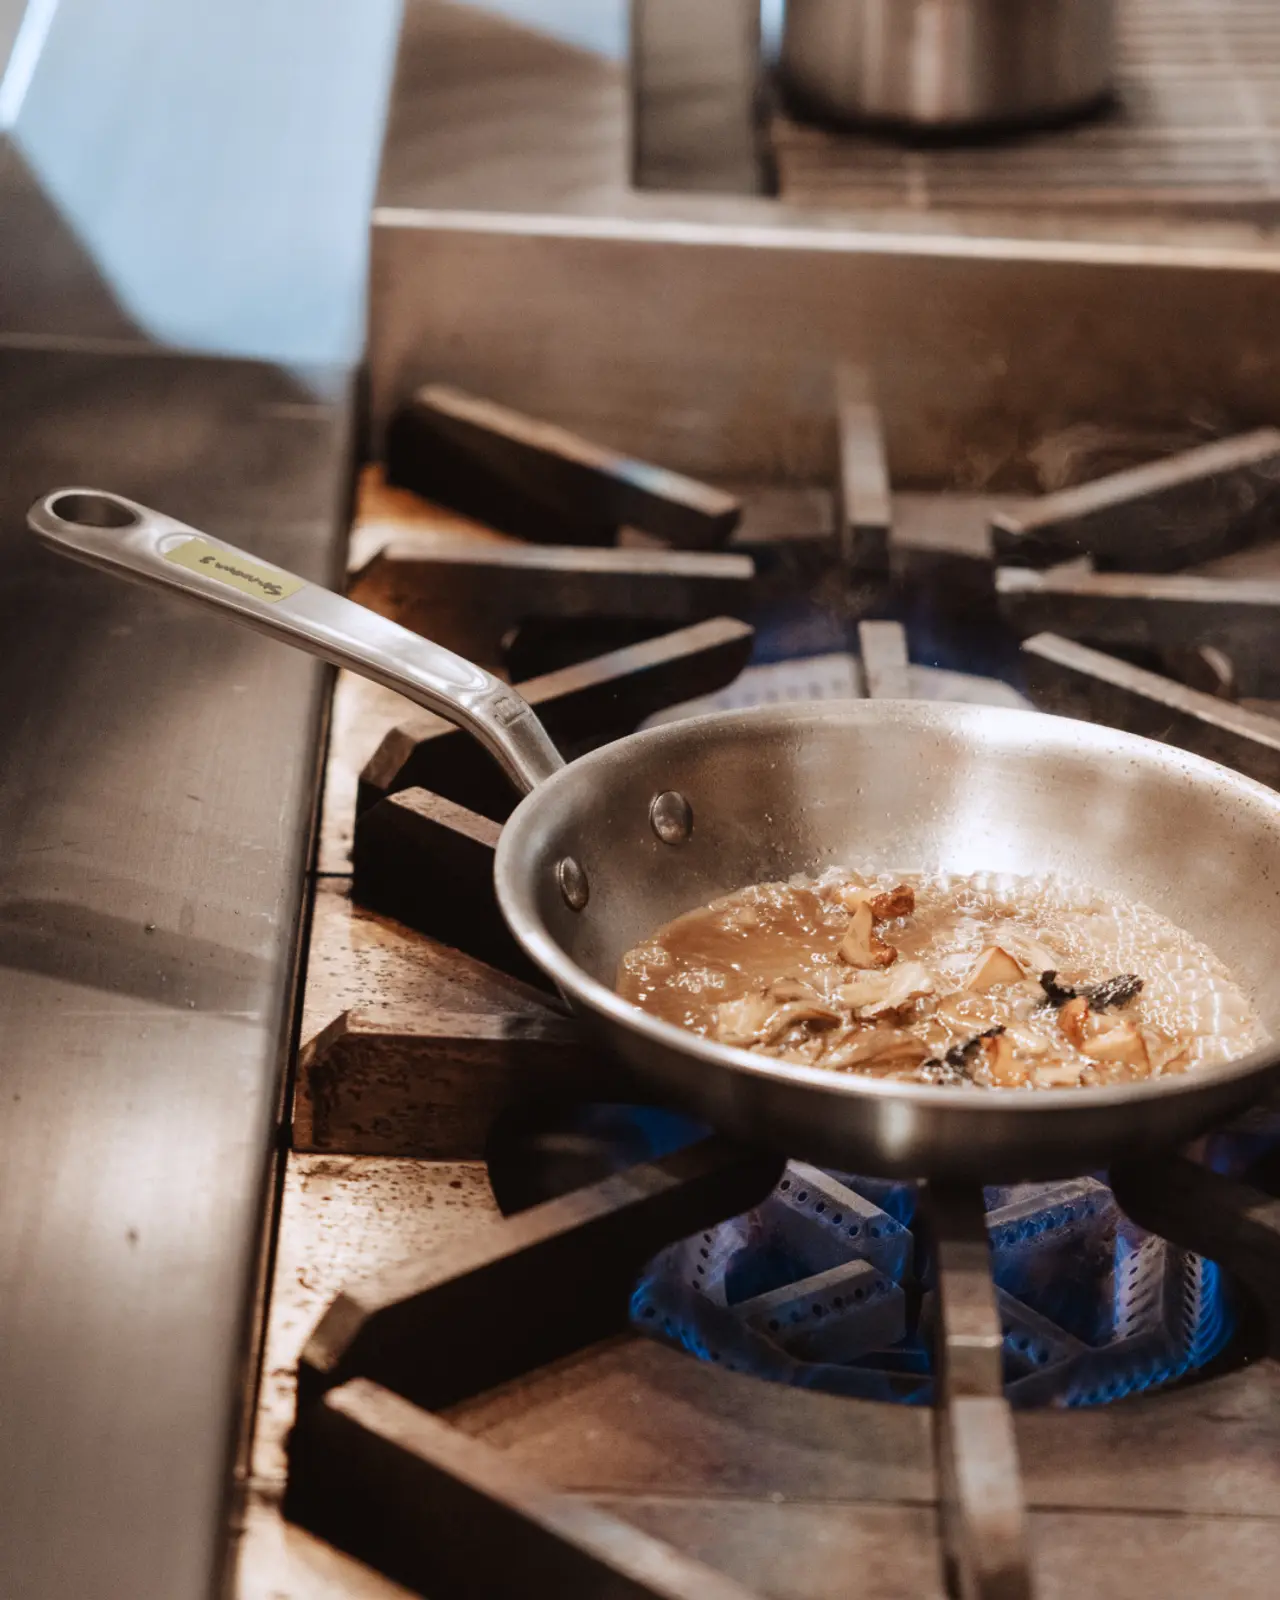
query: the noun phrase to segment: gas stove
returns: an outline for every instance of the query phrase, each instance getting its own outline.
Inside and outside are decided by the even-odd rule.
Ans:
[[[1276,1473],[1280,1119],[1266,1105],[1182,1154],[1138,1168],[1002,1190],[890,1183],[734,1148],[665,1106],[635,1106],[505,934],[490,888],[491,855],[512,797],[460,735],[387,693],[343,675],[335,696],[283,1205],[241,1566],[241,1596],[562,1594],[786,1596],[867,1595],[1264,1594],[1280,1543]],[[510,673],[568,754],[703,706],[864,694],[1038,704],[1153,733],[1273,780],[1280,737],[1258,631],[1280,592],[1271,582],[1278,439],[1267,430],[1122,442],[1115,433],[1033,446],[1022,466],[1045,488],[895,494],[870,374],[846,365],[832,374],[833,482],[708,489],[700,511],[741,517],[706,541],[706,517],[658,537],[620,520],[652,521],[606,453],[591,461],[580,544],[548,545],[529,513],[581,446],[487,404],[464,448],[480,479],[456,469],[458,395],[448,400],[447,446],[422,447],[442,407],[429,393],[399,412],[400,455],[366,473],[351,547],[355,597]],[[1116,526],[1141,529],[1135,571],[1114,572]],[[477,492],[502,532],[473,518]]]
[[[688,8],[637,5],[636,74],[471,10],[420,0],[408,9],[373,232],[368,377],[372,457],[360,494],[349,572],[356,597],[506,672],[568,753],[698,705],[855,694],[1028,701],[1181,742],[1276,783],[1280,742],[1265,665],[1270,546],[1250,511],[1267,499],[1280,373],[1272,348],[1280,279],[1244,199],[1166,93],[1188,11],[1148,38],[1138,5],[1127,117],[1040,150],[992,150],[960,202],[955,152],[889,154],[772,118],[777,197],[760,197],[761,141],[685,115],[683,91],[755,118],[748,56],[707,25],[664,54],[661,26]],[[488,888],[492,853],[512,800],[462,740],[390,695],[340,676],[335,697],[282,1201],[239,1576],[241,1600],[506,1593],[905,1598],[943,1595],[1263,1596],[1280,1552],[1272,1127],[1268,1110],[1186,1158],[1029,1191],[931,1193],[727,1148],[663,1107],[632,1105],[506,936]],[[547,421],[708,486],[660,529],[606,469],[582,505],[563,497],[565,459],[529,461]],[[1129,512],[1162,534],[1139,567],[1113,567],[1099,538]],[[1209,543],[1160,561],[1192,507]],[[1251,106],[1246,72],[1218,66],[1233,108]],[[708,533],[729,495],[742,510],[728,543]],[[1069,495],[1100,480],[1101,522]],[[472,460],[427,448],[445,430]],[[1246,115],[1250,162],[1267,155]],[[1264,172],[1246,199],[1266,209]]]

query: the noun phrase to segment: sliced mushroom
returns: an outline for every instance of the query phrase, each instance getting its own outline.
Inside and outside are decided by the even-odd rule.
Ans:
[[[1077,995],[1060,1006],[1058,1014],[1058,1026],[1068,1041],[1078,1048],[1083,1048],[1087,1020],[1089,1015],[1089,1005],[1086,997]]]
[[[984,992],[997,985],[1019,982],[1025,977],[1024,970],[1017,960],[999,945],[986,946],[980,954],[975,964],[964,981],[963,988],[972,992]]]
[[[795,1026],[805,1025],[821,1031],[838,1026],[844,1020],[839,1012],[815,997],[787,1003],[779,1007],[770,1018],[766,1039],[771,1041]]]
[[[1061,1007],[1058,1014],[1058,1026],[1068,1041],[1094,1061],[1140,1066],[1146,1071],[1151,1065],[1147,1044],[1142,1032],[1130,1021],[1108,1022],[1091,1011],[1088,999],[1082,995],[1074,998]]]
[[[1004,1033],[1006,1029],[1001,1025],[996,1025],[948,1048],[942,1061],[936,1064],[960,1073],[967,1073],[978,1056],[985,1040],[992,1039]]]
[[[1027,1068],[1016,1059],[1013,1042],[1006,1032],[1001,1032],[983,1038],[980,1042],[982,1066],[990,1083],[1003,1087],[1019,1087],[1026,1084],[1028,1076]]]
[[[878,920],[886,920],[911,915],[915,909],[915,891],[910,885],[900,884],[890,890],[876,895],[869,901],[874,918]]]
[[[898,884],[886,892],[850,883],[834,885],[826,890],[828,896],[851,913],[860,904],[869,904],[876,920],[886,920],[913,914],[915,907],[915,890],[908,884]]]
[[[1075,1087],[1079,1085],[1082,1067],[1077,1063],[1062,1062],[1053,1064],[1043,1064],[1035,1067],[1034,1074],[1037,1085],[1044,1087]]]
[[[873,1027],[851,1030],[835,1039],[822,1056],[819,1063],[824,1069],[840,1070],[873,1065],[879,1068],[917,1066],[926,1059],[928,1052],[923,1043],[911,1034],[892,1028]]]
[[[802,980],[794,977],[783,977],[772,982],[765,991],[770,1000],[780,1003],[792,1001],[818,999],[817,991],[813,987]]]
[[[719,1041],[730,1045],[741,1046],[762,1041],[770,1016],[778,1007],[763,993],[755,993],[717,1005],[714,1014],[714,1033]]]
[[[1051,1044],[1037,1033],[1031,1029],[1016,1023],[1011,1023],[1006,1030],[1020,1057],[1041,1057],[1051,1054]]]
[[[882,1000],[889,990],[893,975],[886,969],[870,968],[843,975],[841,981],[832,989],[831,998],[856,1011]]]
[[[795,1026],[807,1025],[819,1029],[828,1029],[840,1025],[842,1015],[814,995],[780,1004],[766,991],[736,1001],[724,1002],[716,1008],[716,1037],[721,1042],[732,1045],[771,1044]]]
[[[1163,1062],[1155,1069],[1155,1075],[1179,1075],[1187,1071],[1191,1064],[1191,1052],[1189,1047],[1178,1051]]]
[[[1036,975],[1048,968],[1054,968],[1059,960],[1047,947],[1024,932],[1014,927],[1007,927],[1001,930],[1001,937],[1005,947],[1023,967],[1024,972]]]
[[[936,983],[934,976],[921,962],[900,962],[889,969],[872,969],[861,971],[835,989],[833,997],[865,1017],[874,1017],[899,1008],[935,991]]]
[[[1140,1031],[1131,1022],[1123,1021],[1103,1031],[1096,1033],[1086,1039],[1082,1047],[1085,1053],[1092,1059],[1097,1061],[1130,1065],[1148,1069],[1150,1064],[1147,1045]]]
[[[880,940],[875,933],[873,914],[869,903],[862,899],[851,912],[848,929],[838,950],[839,958],[848,965],[860,968],[876,968],[889,966],[897,959],[898,951]]]

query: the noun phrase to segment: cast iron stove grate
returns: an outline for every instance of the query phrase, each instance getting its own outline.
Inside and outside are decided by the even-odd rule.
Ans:
[[[1119,1334],[1139,1338],[1150,1300],[1193,1291],[1158,1379],[1210,1357],[1223,1332],[1217,1268],[1253,1293],[1275,1338],[1280,1202],[1184,1156],[1111,1175],[1112,1191],[1085,1180],[1056,1195],[995,1194],[990,1218],[978,1189],[924,1187],[918,1233],[903,1189],[891,1193],[704,1137],[559,1194],[511,1180],[507,1217],[469,1242],[353,1287],[332,1303],[304,1350],[286,1506],[290,1516],[418,1591],[435,1595],[525,1593],[530,1572],[549,1594],[744,1595],[747,1591],[614,1518],[548,1491],[439,1413],[650,1318],[668,1318],[673,1334],[717,1353],[661,1302],[673,1283],[737,1271],[729,1242],[749,1212],[796,1238],[798,1183],[842,1216],[856,1210],[874,1251],[820,1268],[825,1313],[864,1309],[883,1345],[896,1325],[910,1239],[929,1255],[911,1290],[937,1359],[932,1389],[946,1557],[954,1584],[965,1594],[1014,1597],[1032,1590],[1010,1399],[1031,1398],[1043,1367],[1073,1366],[1074,1401],[1102,1400],[1101,1387],[1141,1380],[1093,1375],[1081,1340],[998,1282],[1023,1260],[1013,1236],[1063,1212],[1093,1224],[1119,1206],[1161,1248],[1143,1261],[1144,1235],[1126,1232]],[[545,672],[525,689],[571,749],[612,737],[675,700],[722,692],[749,658],[751,628],[714,614],[729,600],[750,613],[756,575],[742,554],[643,551],[467,545],[404,535],[363,558],[356,585],[386,609],[440,633],[440,616],[484,616],[501,633],[533,611],[598,636],[601,611],[631,628],[619,650]],[[549,1000],[487,1024],[440,1015],[415,1034],[367,1026],[351,1011],[303,1040],[294,1123],[313,1148],[359,1149],[370,1136],[409,1155],[433,1147],[446,1108],[453,1140],[482,1147],[540,1103],[572,1104],[600,1091],[601,1072]],[[519,966],[491,902],[489,859],[510,800],[447,729],[424,718],[391,729],[365,769],[353,851],[356,898],[498,966]],[[1002,559],[1037,563],[1051,583],[1069,560],[1088,600],[1082,632],[1116,625],[1105,581],[1108,531],[1118,518],[1177,528],[1188,504],[1224,551],[1258,540],[1273,478],[1276,439],[1266,435],[1101,485],[1087,505],[1050,498],[996,531]],[[1090,714],[1131,726],[1160,714],[1164,735],[1270,775],[1278,745],[1265,717],[1207,693],[1066,640],[1040,635],[1028,642],[1029,688],[1043,704],[1070,691],[1091,696]],[[680,501],[677,537],[723,538],[734,518],[722,499],[628,470],[557,437],[547,440],[503,414],[481,418],[485,464],[509,478],[501,515],[536,538],[529,502],[553,501],[575,472],[580,507],[611,529],[624,513],[642,526],[665,494]],[[855,373],[843,375],[839,412],[842,468],[836,529],[812,542],[839,574],[845,623],[891,605],[896,578],[887,485],[873,399]],[[1149,587],[1165,608],[1139,643],[1200,670],[1254,668],[1211,582],[1180,595]],[[795,1280],[734,1295],[745,1321],[700,1288],[700,1312],[755,1337],[795,1309]],[[862,628],[864,678],[869,692],[899,692],[911,674],[900,633],[884,624]],[[878,1376],[925,1399],[921,1348]],[[812,1322],[787,1359],[825,1366],[827,1330]],[[1209,661],[1194,646],[1208,620],[1221,622]],[[1002,613],[1018,629],[1016,586],[1004,580]],[[992,1276],[990,1238],[1010,1248]],[[411,1080],[438,1073],[427,1094]]]

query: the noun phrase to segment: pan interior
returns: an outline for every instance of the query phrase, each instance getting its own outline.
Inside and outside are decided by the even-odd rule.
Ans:
[[[500,892],[518,938],[537,937],[539,925],[579,968],[610,987],[622,953],[673,916],[746,884],[841,866],[889,871],[1048,874],[1149,905],[1211,947],[1250,993],[1268,1030],[1280,1038],[1280,988],[1272,980],[1280,961],[1280,795],[1217,765],[1157,743],[1070,719],[986,707],[857,701],[846,705],[723,714],[638,734],[578,761],[524,801],[504,832],[498,866]],[[687,797],[694,816],[692,836],[674,847],[658,840],[648,818],[653,797],[671,789]],[[585,910],[570,911],[557,888],[556,864],[569,855],[582,866],[591,893]]]

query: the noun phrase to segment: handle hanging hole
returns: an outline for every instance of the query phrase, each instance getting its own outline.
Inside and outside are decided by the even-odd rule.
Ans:
[[[62,521],[81,526],[104,529],[121,529],[138,525],[141,519],[137,512],[112,496],[97,493],[71,492],[57,496],[49,505],[50,511]]]

